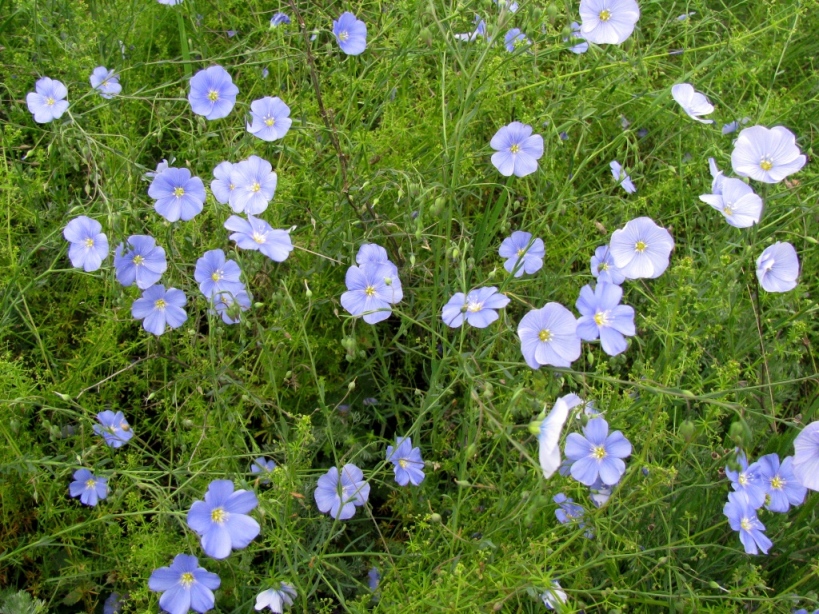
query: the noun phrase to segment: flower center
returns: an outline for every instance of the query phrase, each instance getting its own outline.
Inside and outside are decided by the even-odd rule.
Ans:
[[[96,480],[92,478],[93,479],[88,479],[85,484],[86,488],[86,489],[90,489],[94,488],[96,484]]]
[[[89,248],[94,246],[94,239],[92,238],[86,238],[84,242],[86,247],[88,247]]]
[[[348,41],[349,35],[347,31],[343,31],[338,34],[338,39],[342,42]]]
[[[786,482],[778,475],[773,477],[770,481],[771,489],[782,490]]]
[[[596,460],[601,460],[607,456],[605,448],[602,446],[595,446],[592,450],[592,455]]]
[[[521,148],[519,144],[513,144],[510,148],[510,152],[514,154],[516,154],[520,152]]]
[[[180,583],[183,588],[188,588],[194,583],[195,579],[191,572],[184,572],[180,578]]]
[[[180,186],[174,188],[173,192],[174,196],[178,198],[184,196],[185,192],[184,188]]]
[[[223,508],[219,507],[213,509],[211,513],[211,520],[218,524],[223,524],[227,518],[227,514]]]
[[[746,517],[743,517],[740,523],[741,528],[746,531],[750,531],[752,528],[752,523],[750,519]]]
[[[275,118],[269,117],[265,119],[264,122],[268,127],[270,127],[274,126],[275,122]]]
[[[521,248],[517,250],[517,255],[518,257],[522,257],[526,252],[525,248]]]
[[[598,272],[605,271],[609,270],[609,264],[605,262],[601,262],[598,266]]]
[[[767,171],[772,170],[770,169],[774,166],[770,158],[766,156],[765,155],[760,162],[760,166],[762,170]]]
[[[545,329],[543,329],[538,333],[538,337],[541,342],[547,342],[552,338],[552,334],[549,330]]]
[[[264,235],[254,231],[252,235],[253,240],[258,244],[264,244],[266,239]]]
[[[144,261],[144,257],[140,255],[135,255],[132,261],[134,265],[138,266],[142,265]]]
[[[741,486],[745,486],[748,484],[748,480],[745,474],[744,473],[740,473],[738,478],[738,482]]]
[[[733,215],[733,211],[729,206],[725,206],[724,205],[723,210],[724,215],[728,216],[732,216]]]
[[[211,278],[214,282],[218,282],[222,277],[221,271],[217,270],[212,273]]]
[[[482,308],[482,303],[476,302],[470,302],[467,306],[467,310],[474,313],[479,312]]]
[[[409,464],[407,460],[405,459],[400,459],[398,462],[399,466],[402,468],[406,468],[408,465]]]
[[[229,190],[232,191],[235,189],[235,185],[232,183],[231,182],[228,186]]]
[[[55,103],[55,99],[52,97],[48,97],[46,100],[46,104],[49,106],[53,106]]]
[[[157,299],[155,302],[155,308],[159,310],[164,310],[166,306],[166,301],[163,299]]]
[[[647,247],[647,244],[641,240],[640,240],[636,242],[635,246],[635,250],[640,253],[644,252]]]
[[[366,296],[371,297],[375,295],[376,291],[374,287],[375,286],[369,285],[365,288],[365,292]]]
[[[250,190],[255,193],[259,192],[261,188],[260,184],[258,182],[254,182],[251,186]]]
[[[214,90],[210,90],[207,96],[207,97],[211,102],[215,102],[219,99],[219,95],[218,91]]]
[[[595,313],[594,318],[595,323],[599,326],[608,326],[610,322],[607,311],[599,311]]]
[[[604,9],[600,11],[599,16],[600,21],[605,22],[609,21],[611,17],[611,13],[608,9]]]

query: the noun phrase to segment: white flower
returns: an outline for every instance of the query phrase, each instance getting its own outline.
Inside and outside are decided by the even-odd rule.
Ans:
[[[579,11],[581,18],[581,34],[587,41],[599,44],[621,44],[630,37],[640,16],[640,10],[636,0],[581,0]]]
[[[709,194],[699,196],[700,200],[708,204],[722,213],[728,224],[738,228],[744,228],[751,227],[759,221],[763,205],[762,199],[755,193],[752,188],[739,179],[733,178],[723,178],[720,184],[721,194]]]
[[[677,84],[672,87],[672,95],[674,99],[692,119],[702,123],[709,124],[714,122],[710,119],[702,119],[698,116],[709,114],[714,111],[713,105],[709,103],[704,95],[694,90],[693,86],[687,83]]]
[[[806,156],[801,154],[795,142],[795,135],[789,130],[781,126],[776,126],[770,129],[758,125],[741,130],[730,158],[734,172],[738,175],[751,178],[766,183],[778,183],[788,176],[800,170],[806,162]]]

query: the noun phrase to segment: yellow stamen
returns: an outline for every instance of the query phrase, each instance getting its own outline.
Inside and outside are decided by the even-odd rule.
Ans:
[[[86,247],[88,247],[89,248],[94,246],[94,239],[92,238],[86,238],[84,242]]]
[[[270,127],[274,126],[275,122],[275,119],[273,118],[268,118],[264,120],[264,123],[269,127]]]
[[[140,255],[135,255],[132,261],[134,265],[138,266],[142,265],[144,261],[144,257]]]
[[[778,475],[770,480],[771,489],[782,490],[785,484],[784,480],[779,476]]]
[[[723,213],[727,216],[731,216],[734,214],[733,213],[732,209],[728,206],[724,206],[723,211]]]
[[[593,448],[592,453],[593,457],[598,460],[601,460],[607,456],[605,449],[601,446],[597,446]]]
[[[211,515],[211,520],[217,524],[221,524],[225,522],[227,515],[224,509],[219,507],[212,510]]]
[[[542,329],[538,334],[538,337],[540,341],[545,342],[549,341],[552,337],[552,335],[550,331],[546,329]]]
[[[189,572],[186,572],[181,575],[180,579],[180,583],[182,587],[187,588],[191,586],[195,582],[195,578],[193,574]]]
[[[409,464],[407,460],[403,459],[400,459],[398,462],[400,467],[402,468],[406,468],[408,465]]]
[[[510,148],[510,152],[514,154],[519,153],[521,149],[519,144],[513,144]]]
[[[744,486],[748,484],[748,480],[745,474],[744,473],[740,473],[738,479],[738,483],[742,486]]]
[[[55,103],[55,99],[52,97],[48,97],[46,100],[46,104],[49,106],[53,106]]]
[[[166,306],[166,301],[163,299],[159,299],[155,301],[155,308],[159,310],[164,310]]]
[[[211,276],[211,278],[214,282],[219,281],[222,277],[222,275],[220,271],[214,271]]]
[[[609,265],[605,262],[601,262],[598,266],[598,272],[605,271],[607,271],[609,269]]]
[[[349,36],[348,32],[344,31],[343,31],[338,34],[338,39],[343,42],[348,40]]]
[[[216,102],[219,98],[219,94],[216,90],[211,90],[208,94],[208,99],[212,102]]]
[[[180,187],[176,187],[173,191],[174,196],[178,198],[184,196],[185,192],[184,188]]]
[[[375,295],[376,291],[374,287],[369,285],[365,288],[365,294],[370,297]]]
[[[251,186],[251,191],[255,193],[260,191],[261,187],[259,183],[258,182],[254,182]]]
[[[762,170],[767,171],[771,170],[773,164],[771,160],[769,158],[765,157],[760,162],[760,166]]]
[[[607,9],[603,9],[599,14],[599,17],[600,21],[606,22],[610,20],[611,16],[611,12]]]
[[[752,524],[749,518],[742,518],[741,522],[740,524],[742,529],[746,531],[750,531],[752,528]]]
[[[253,240],[258,244],[266,243],[265,242],[265,236],[255,231],[252,235]]]
[[[635,244],[635,247],[636,251],[642,253],[647,247],[646,243],[641,240]]]
[[[474,302],[470,302],[469,304],[468,302],[467,310],[471,312],[478,312],[482,309],[482,304],[480,303]]]
[[[86,489],[90,489],[95,487],[96,483],[96,479],[90,479],[85,482]]]
[[[609,320],[606,312],[597,312],[594,316],[595,323],[599,326],[604,326],[609,324]]]

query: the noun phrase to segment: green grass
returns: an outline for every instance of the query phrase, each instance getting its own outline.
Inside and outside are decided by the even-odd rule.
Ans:
[[[258,593],[281,579],[297,587],[296,612],[543,612],[539,594],[557,578],[570,597],[565,612],[782,612],[819,607],[817,494],[786,515],[760,512],[774,546],[768,556],[748,557],[721,512],[730,486],[722,471],[739,443],[753,459],[767,453],[791,454],[800,425],[819,418],[817,297],[819,176],[812,161],[817,122],[817,7],[813,1],[639,0],[643,16],[625,45],[596,47],[577,57],[561,42],[570,21],[578,19],[576,2],[523,3],[518,14],[500,13],[493,2],[295,3],[307,28],[267,26],[277,9],[294,16],[294,6],[248,0],[188,0],[173,8],[148,0],[0,0],[0,147],[0,587],[26,590],[50,612],[100,611],[109,592],[129,593],[123,613],[157,612],[157,596],[146,587],[150,572],[186,552],[221,577],[216,612],[249,612]],[[658,279],[625,283],[624,303],[635,307],[638,333],[625,353],[612,359],[590,343],[570,369],[529,369],[523,362],[515,327],[528,310],[554,300],[571,308],[590,277],[589,257],[616,229],[644,214],[671,230],[676,243],[668,271]],[[276,228],[290,228],[296,249],[282,265],[233,248],[222,225],[230,212],[211,197],[192,222],[165,223],[154,211],[143,174],[171,156],[209,184],[216,164],[254,154],[269,160],[278,174],[278,191],[263,217]],[[732,138],[687,118],[670,96],[671,85],[685,81],[709,97],[718,126],[738,118],[791,128],[810,163],[786,183],[754,186],[766,203],[760,225],[734,230],[697,197],[710,191],[707,157],[729,172]],[[569,391],[593,401],[635,445],[624,478],[605,507],[595,509],[584,486],[560,475],[543,480],[529,423]],[[167,250],[169,267],[161,283],[186,291],[189,318],[183,327],[155,339],[130,317],[137,290],[116,282],[111,259],[95,274],[71,268],[61,229],[78,214],[99,219],[113,247],[132,234],[151,234]],[[212,480],[226,478],[258,493],[261,536],[222,562],[206,557],[184,517]],[[390,319],[375,326],[348,317],[339,302],[345,274],[362,242],[383,244],[399,267],[405,296]],[[221,248],[239,263],[256,304],[239,325],[227,326],[210,314],[193,278],[193,266],[204,251]],[[346,523],[318,514],[313,497],[316,480],[331,466],[350,462],[362,468],[372,488],[369,504]],[[491,164],[490,137],[513,119],[533,125],[546,144],[537,174],[503,179]],[[495,284],[513,300],[496,323],[484,330],[446,328],[439,313],[452,293]],[[186,99],[190,74],[215,63],[227,68],[241,92],[230,116],[212,123],[192,114]],[[795,245],[803,268],[797,289],[768,295],[757,286],[754,260],[777,239]],[[503,238],[521,228],[546,242],[545,267],[532,277],[509,278],[496,251]],[[278,95],[292,108],[293,127],[283,140],[264,144],[243,129],[251,100]],[[35,125],[24,99],[41,75],[68,85],[70,112],[51,124]],[[398,488],[384,449],[407,433],[421,447],[428,477],[419,488]],[[330,24],[347,9],[368,23],[368,49],[358,58],[340,54]],[[71,474],[82,465],[110,479],[111,496],[92,509],[67,496]],[[136,436],[121,450],[108,449],[92,431],[96,413],[123,410]],[[90,90],[88,76],[98,64],[119,70],[124,93],[109,102]],[[560,491],[584,506],[592,540],[578,526],[558,524],[552,497]],[[482,14],[499,41],[460,43],[451,33],[471,31],[474,13]],[[255,483],[247,468],[261,454],[279,463],[270,486]],[[607,164],[615,158],[627,168],[639,191],[628,197],[613,181]],[[505,52],[501,37],[517,26],[535,42],[530,51]],[[375,595],[365,583],[372,565],[383,575]]]

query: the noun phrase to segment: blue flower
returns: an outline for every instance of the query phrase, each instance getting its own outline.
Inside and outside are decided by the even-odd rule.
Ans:
[[[567,438],[564,452],[566,456],[574,462],[571,468],[571,475],[580,482],[591,487],[599,478],[604,485],[613,485],[618,483],[625,470],[625,464],[622,459],[629,456],[632,451],[632,446],[619,430],[608,435],[608,424],[604,418],[592,418],[583,429],[584,437],[577,433],[570,433]]]
[[[203,614],[214,607],[215,601],[212,591],[218,589],[221,582],[218,575],[199,567],[197,558],[191,555],[179,554],[174,559],[170,567],[164,567],[154,570],[149,579],[148,584],[150,590],[163,593],[159,600],[160,607],[170,614],[187,614],[191,609]]]
[[[195,501],[188,512],[187,523],[201,538],[201,545],[206,554],[216,559],[224,559],[234,550],[245,548],[260,532],[260,524],[247,514],[259,504],[253,491],[241,490],[234,491],[234,483],[229,480],[214,480],[209,485],[203,501]]]
[[[105,499],[108,495],[107,478],[96,478],[89,470],[82,468],[73,473],[74,481],[69,484],[69,493],[71,497],[79,497],[82,503],[89,506],[96,506],[98,500]]]
[[[397,447],[388,446],[386,450],[386,460],[393,463],[396,482],[401,486],[405,486],[410,483],[416,487],[424,480],[425,476],[423,469],[424,465],[419,447],[412,447],[412,443],[410,437],[396,437],[396,443]]]
[[[808,490],[796,478],[793,472],[793,457],[786,457],[781,464],[777,454],[773,453],[760,457],[753,465],[762,482],[765,486],[767,495],[765,507],[769,510],[781,513],[786,513],[791,505],[796,506],[802,504]]]
[[[538,167],[537,161],[543,154],[543,140],[541,135],[532,135],[532,127],[517,121],[513,122],[499,129],[490,142],[490,146],[497,151],[491,158],[493,164],[503,176],[509,177],[513,174],[518,177],[523,177],[536,171]]]
[[[454,328],[460,327],[464,321],[476,328],[485,328],[498,319],[498,309],[504,308],[511,301],[508,297],[499,293],[496,287],[474,289],[466,295],[461,292],[454,294],[442,310],[442,320],[448,326]]]
[[[700,195],[699,199],[722,213],[727,223],[737,228],[749,228],[758,222],[762,213],[763,203],[762,199],[755,193],[751,187],[738,178],[721,178],[719,184],[720,194],[714,194]]]
[[[770,129],[763,126],[753,126],[742,130],[736,140],[731,157],[731,161],[734,172],[738,175],[766,183],[779,183],[788,176],[800,170],[807,162],[806,156],[801,153],[795,141],[795,135],[785,127],[777,126]]]
[[[654,221],[647,217],[639,217],[628,222],[623,229],[615,230],[612,236],[609,248],[615,264],[627,279],[652,278],[657,278],[665,271],[669,264],[670,253],[674,246],[674,241],[669,232],[657,225]]]
[[[269,258],[277,262],[283,262],[294,248],[288,230],[273,229],[265,220],[249,215],[247,221],[237,216],[230,216],[223,226],[229,230],[234,231],[229,238],[236,242],[237,246],[242,249],[259,251]]]
[[[156,200],[154,207],[157,212],[170,222],[174,222],[179,220],[188,221],[202,211],[206,195],[203,181],[198,177],[192,177],[189,169],[170,167],[155,176],[148,190],[149,196]]]
[[[756,262],[756,272],[759,283],[766,291],[779,293],[789,291],[796,287],[799,274],[799,260],[795,249],[789,242],[777,242],[764,250]]]
[[[819,491],[819,421],[814,421],[803,428],[794,441],[795,454],[792,463],[794,475],[803,486],[814,491]]]
[[[722,194],[722,186],[726,176],[718,168],[714,158],[708,158],[710,173],[712,177],[712,194],[718,195]]]
[[[157,0],[159,4],[170,6],[173,6],[181,4],[184,0]]]
[[[144,291],[141,297],[133,302],[131,311],[134,318],[138,320],[143,320],[143,329],[157,336],[164,334],[167,325],[173,329],[180,327],[187,319],[187,314],[183,308],[186,303],[186,296],[180,289],[171,288],[165,289],[164,285],[154,285]]]
[[[574,21],[570,23],[571,34],[569,38],[564,38],[562,42],[567,42],[571,41],[574,45],[568,48],[572,53],[579,54],[585,53],[588,49],[589,45],[582,34],[580,25]]]
[[[282,24],[287,25],[291,23],[290,17],[284,13],[278,12],[273,15],[270,21],[270,28],[277,27]]]
[[[470,33],[457,33],[453,36],[458,40],[469,42],[475,41],[478,36],[485,37],[486,35],[486,23],[479,15],[475,15],[474,22],[476,25],[476,29]]]
[[[92,88],[99,91],[102,98],[110,99],[121,92],[122,88],[119,82],[119,77],[114,70],[109,70],[103,66],[99,66],[94,69],[89,79]]]
[[[268,606],[272,612],[276,614],[282,614],[285,606],[292,606],[293,602],[297,595],[295,588],[287,582],[281,582],[278,589],[269,589],[260,593],[256,598],[255,610],[262,610]]]
[[[146,235],[131,235],[126,242],[129,250],[121,243],[115,250],[114,264],[116,271],[116,278],[124,286],[130,286],[135,283],[139,289],[146,289],[158,282],[167,267],[167,263],[164,249],[157,245],[154,238]]]
[[[154,177],[168,169],[170,165],[175,162],[175,158],[171,157],[170,163],[165,159],[158,163],[156,167],[155,171],[148,171],[143,174],[143,179],[148,180],[153,180]]]
[[[66,99],[67,95],[67,89],[63,83],[57,80],[53,80],[44,76],[35,83],[35,92],[27,93],[26,100],[28,108],[37,123],[47,123],[60,118],[70,105]]]
[[[248,159],[233,165],[230,174],[230,182],[234,187],[230,194],[229,203],[234,212],[256,215],[264,211],[273,197],[277,186],[277,175],[272,169],[272,165],[267,161],[252,154]]]
[[[364,22],[357,19],[355,15],[349,12],[344,12],[337,21],[333,19],[333,31],[340,48],[345,54],[352,55],[360,55],[366,48],[367,29]]]
[[[239,89],[233,82],[229,73],[220,66],[216,65],[199,71],[190,79],[190,91],[188,97],[192,110],[195,114],[204,116],[207,120],[214,120],[226,117],[234,106]]]
[[[290,118],[290,109],[279,97],[265,97],[251,102],[251,113],[252,123],[247,123],[247,131],[262,140],[269,142],[282,138],[290,129],[292,122]]]
[[[561,590],[561,586],[557,580],[551,580],[551,587],[541,594],[541,598],[545,606],[550,610],[556,610],[567,602],[567,596],[565,592]]]
[[[214,168],[213,174],[215,178],[210,185],[214,198],[221,204],[228,204],[232,193],[236,186],[230,181],[230,176],[234,165],[227,161],[223,161]]]
[[[629,175],[625,173],[618,161],[615,160],[610,163],[610,167],[614,178],[628,194],[636,193],[636,189]]]
[[[739,492],[731,492],[728,496],[728,502],[724,505],[723,513],[728,519],[732,529],[739,532],[739,536],[747,554],[757,554],[760,549],[765,555],[773,544],[764,533],[765,527],[758,519],[755,509],[744,494]]]
[[[514,270],[514,277],[521,277],[524,273],[533,274],[542,268],[545,254],[545,247],[542,239],[537,238],[532,241],[532,234],[524,231],[514,231],[511,236],[504,239],[499,248],[499,255],[507,259],[503,267],[510,273]]]
[[[508,52],[513,52],[517,48],[523,46],[527,46],[531,44],[531,41],[517,28],[513,28],[508,31],[505,36],[505,46]]]
[[[224,252],[220,249],[207,251],[197,262],[194,273],[194,278],[199,284],[200,290],[205,298],[209,299],[220,293],[230,292],[236,294],[245,289],[240,279],[241,270],[235,261],[226,259]]]
[[[581,0],[579,8],[582,23],[581,32],[588,41],[598,44],[621,44],[630,37],[640,16],[640,10],[636,0]]]
[[[581,315],[577,324],[577,334],[582,340],[591,341],[600,338],[603,351],[610,356],[615,356],[623,352],[628,347],[624,336],[632,336],[636,334],[634,323],[634,309],[628,305],[619,305],[623,291],[620,286],[599,281],[594,290],[588,285],[584,286],[581,290],[576,306]]]
[[[117,592],[112,592],[109,596],[104,603],[103,610],[103,614],[120,614],[122,607],[122,601],[125,597],[121,597]],[[124,596],[127,597],[127,594]]]
[[[124,416],[123,412],[114,412],[110,410],[106,410],[97,414],[97,418],[100,424],[93,427],[94,432],[102,436],[108,446],[117,449],[123,446],[134,436],[133,432]]]
[[[521,350],[525,360],[531,368],[536,369],[543,365],[551,365],[557,367],[569,367],[581,354],[581,341],[576,334],[577,321],[568,309],[556,302],[550,302],[542,308],[529,311],[520,321],[517,332],[521,342]]]
[[[559,439],[570,410],[583,401],[574,393],[558,398],[550,412],[540,424],[538,432],[539,456],[539,461],[545,479],[549,479],[560,467],[561,461],[559,446]]]
[[[500,7],[502,11],[505,7],[512,13],[516,13],[519,7],[518,3],[514,1],[509,3],[505,0],[493,0],[493,3]]]
[[[555,510],[555,515],[558,521],[562,524],[577,522],[580,527],[586,526],[581,520],[585,513],[585,509],[581,506],[573,502],[573,499],[567,497],[562,492],[553,497],[553,501],[558,504],[558,509]]]
[[[735,120],[724,125],[721,130],[722,134],[725,135],[730,134],[736,131],[740,126],[745,124],[751,120],[747,117],[745,117],[740,120]]]
[[[596,482],[590,486],[590,497],[595,505],[598,508],[605,504],[610,498],[612,491],[612,486],[606,485],[598,478]]]
[[[618,285],[622,284],[625,278],[621,271],[615,265],[608,246],[604,245],[596,248],[595,252],[590,261],[591,272],[598,282],[603,282]]]
[[[339,473],[338,467],[331,467],[328,472],[319,478],[314,496],[318,509],[323,513],[327,513],[336,520],[347,520],[355,514],[355,507],[366,504],[370,490],[368,482],[364,480],[363,472],[356,466],[352,464],[345,464]]]
[[[88,273],[99,269],[103,260],[109,255],[109,245],[107,237],[102,231],[102,227],[99,222],[85,216],[79,216],[68,223],[63,231],[63,236],[70,244],[68,255],[74,268],[82,268]]]
[[[383,264],[365,264],[361,266],[352,266],[348,269],[345,280],[348,291],[343,293],[340,300],[343,307],[353,316],[363,316],[363,320],[369,324],[375,324],[388,318],[392,310],[390,305],[400,302],[403,297],[401,282],[397,275],[395,266],[391,263]]]
[[[242,284],[241,288],[235,291],[226,291],[215,294],[212,298],[213,302],[213,309],[209,312],[219,314],[225,324],[234,324],[239,322],[241,318],[241,313],[249,309],[251,305],[251,298]]]
[[[367,264],[392,264],[388,256],[386,249],[376,244],[365,243],[360,246],[356,256],[356,262],[359,266]]]
[[[381,579],[381,575],[377,567],[372,567],[368,573],[368,586],[371,591],[375,591],[378,587]]]
[[[734,490],[743,494],[751,507],[754,509],[761,507],[765,502],[766,490],[766,485],[763,481],[761,476],[758,472],[758,465],[753,465],[749,466],[745,453],[741,451],[737,451],[736,460],[740,467],[739,471],[733,469],[729,466],[725,466],[725,474],[731,481]]]
[[[714,120],[708,119],[701,119],[701,115],[711,114],[714,110],[714,106],[708,102],[707,98],[703,94],[696,92],[691,84],[685,83],[672,85],[672,96],[677,103],[681,106],[687,115],[697,121],[706,124],[714,123]]]
[[[251,463],[250,470],[253,475],[268,475],[273,472],[277,465],[273,460],[262,457],[258,457]],[[270,479],[264,478],[258,483],[265,485],[270,483]]]

